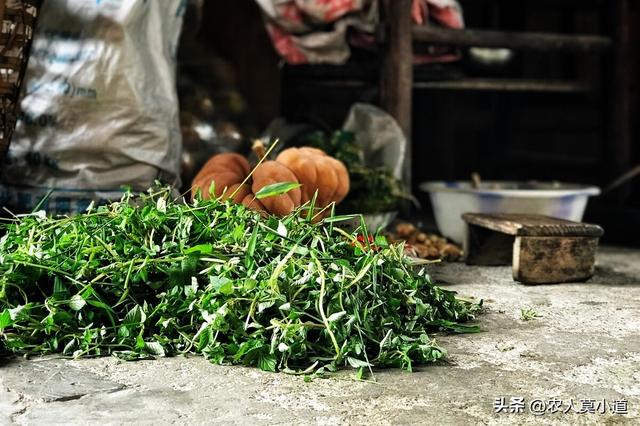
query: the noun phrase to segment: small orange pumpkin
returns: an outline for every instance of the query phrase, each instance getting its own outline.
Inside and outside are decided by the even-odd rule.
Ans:
[[[312,200],[317,190],[316,207],[324,208],[333,202],[338,203],[344,199],[349,190],[349,174],[344,164],[318,149],[305,147],[287,149],[280,154],[275,161],[266,161],[257,166],[252,175],[252,182],[243,184],[250,172],[249,161],[243,156],[233,153],[220,154],[211,158],[198,173],[192,184],[192,196],[199,189],[205,199],[209,198],[210,183],[215,182],[215,196],[225,200],[233,196],[233,201],[259,211],[265,211],[278,216],[284,216],[292,212],[301,205]],[[282,195],[257,200],[254,195],[267,185],[283,182],[301,183],[301,187],[292,190]],[[253,148],[260,159],[264,156],[264,147],[258,143]]]
[[[265,161],[254,170],[253,177],[253,182],[252,187],[253,193],[257,193],[265,186],[277,183],[286,182],[297,183],[299,182],[294,173],[285,166],[275,161]],[[285,216],[293,212],[301,203],[301,192],[300,188],[296,188],[284,194],[272,197],[264,198],[261,201],[267,211],[278,216]]]
[[[248,160],[239,154],[231,153],[224,153],[212,157],[203,167],[194,179],[192,186],[192,198],[199,189],[204,199],[210,199],[209,191],[212,181],[215,187],[214,196],[225,200],[233,196],[233,201],[259,211],[266,211],[279,216],[284,216],[291,213],[300,203],[301,193],[299,187],[285,194],[260,200],[255,198],[255,194],[264,187],[273,183],[284,182],[298,182],[295,176],[288,168],[274,161],[266,161],[256,168],[252,176],[253,180],[252,184],[243,183],[251,171]]]
[[[302,185],[302,204],[312,200],[317,190],[318,194],[316,201],[318,206],[324,208],[333,202],[340,203],[348,194],[350,184],[348,170],[341,161],[329,156],[323,150],[308,147],[290,148],[280,153],[276,160],[291,169]]]

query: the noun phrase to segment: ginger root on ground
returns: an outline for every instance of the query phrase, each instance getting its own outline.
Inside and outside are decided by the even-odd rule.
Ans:
[[[424,233],[410,223],[400,223],[395,227],[395,231],[388,238],[393,242],[406,242],[405,249],[407,255],[429,260],[439,260],[456,261],[461,259],[463,255],[462,249],[456,245],[448,242],[445,238],[436,235]]]

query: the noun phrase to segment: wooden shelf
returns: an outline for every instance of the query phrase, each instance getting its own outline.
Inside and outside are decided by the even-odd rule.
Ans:
[[[501,79],[461,78],[463,79],[419,81],[413,82],[413,89],[418,90],[451,91],[501,92],[562,93],[571,94],[588,93],[591,89],[590,85],[577,81],[547,80]],[[348,80],[338,79],[325,79],[321,80],[306,81],[298,90],[305,91],[305,89],[316,90],[329,87],[347,89],[374,89],[375,85],[363,80],[352,79]]]
[[[548,80],[503,79],[491,79],[469,78],[468,79],[435,81],[422,81],[414,82],[413,88],[423,90],[439,90],[482,91],[505,92],[531,92],[554,93],[588,93],[591,89],[587,84],[576,81]]]
[[[598,63],[596,55],[611,54],[607,59],[608,86],[610,104],[603,108],[603,112],[608,111],[606,146],[603,151],[609,172],[613,176],[629,168],[632,144],[631,128],[633,108],[631,63],[635,63],[632,35],[633,0],[520,0],[540,8],[566,8],[567,12],[589,10],[588,19],[595,15],[602,24],[597,27],[608,30],[607,36],[596,34],[571,34],[524,31],[519,32],[476,29],[450,29],[433,26],[413,26],[411,16],[412,0],[385,0],[383,4],[381,19],[375,35],[380,44],[377,52],[372,57],[373,66],[362,69],[356,65],[354,70],[337,67],[317,72],[312,81],[308,80],[304,69],[295,69],[292,75],[300,78],[296,81],[296,91],[306,92],[312,90],[324,96],[334,96],[332,88],[344,89],[347,97],[353,97],[353,92],[362,91],[369,96],[378,96],[381,107],[395,118],[410,142],[412,133],[412,97],[416,90],[518,93],[581,94],[602,92],[594,73],[582,72],[582,66]],[[517,51],[557,54],[584,55],[575,59],[576,80],[561,80],[563,73],[554,73],[555,79],[540,79],[531,77],[542,73],[533,71],[528,78],[500,77],[468,77],[455,67],[443,66],[441,72],[413,66],[414,54],[425,45],[463,47],[505,48]],[[435,139],[442,139],[445,175],[453,171],[452,124],[444,121],[435,126]],[[563,157],[558,159],[559,165],[572,164],[577,167],[592,167],[594,159],[584,157],[575,159]],[[411,143],[409,142],[403,177],[406,184],[411,184]],[[498,9],[503,5],[512,4],[514,0],[477,0]],[[492,113],[498,116],[505,106],[497,102]],[[451,100],[449,96],[437,96],[441,102]],[[573,14],[581,24],[586,16]],[[522,161],[533,158],[530,152],[526,154]],[[542,162],[548,164],[549,159],[541,158]],[[528,57],[523,65],[530,64]],[[551,57],[550,62],[559,58]]]
[[[610,38],[594,35],[572,35],[545,33],[521,32],[512,32],[468,29],[460,30],[443,28],[432,26],[419,26],[412,29],[414,41],[431,44],[464,47],[508,48],[518,50],[553,52],[604,53],[611,47],[612,43]]]

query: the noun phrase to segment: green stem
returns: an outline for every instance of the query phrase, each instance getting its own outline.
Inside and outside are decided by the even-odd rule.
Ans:
[[[336,353],[335,359],[339,358],[340,354],[340,347],[333,332],[332,331],[324,310],[323,304],[323,300],[326,294],[325,277],[324,271],[321,264],[317,258],[313,254],[312,256],[317,266],[320,277],[320,292],[318,300],[318,306],[320,315],[332,342]]]

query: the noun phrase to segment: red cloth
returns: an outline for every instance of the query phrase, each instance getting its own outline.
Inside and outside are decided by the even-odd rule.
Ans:
[[[458,29],[464,28],[464,22],[460,7],[448,0],[413,0],[413,7],[412,14],[414,22],[418,25],[429,25],[431,21],[443,27]],[[416,54],[414,60],[415,64],[435,63],[452,62],[459,59],[459,54],[454,50],[445,46],[430,46],[427,54]]]
[[[276,50],[288,63],[295,64],[318,63],[330,63],[339,64],[345,62],[350,54],[349,45],[365,48],[373,48],[374,42],[372,34],[377,22],[378,0],[256,0],[265,13],[267,28]],[[413,0],[412,15],[414,22],[418,25],[439,25],[451,28],[464,28],[464,23],[461,9],[456,0]],[[416,55],[415,63],[446,62],[458,60],[458,54],[447,47],[431,47],[427,54]],[[335,25],[328,32],[324,27],[331,23]],[[355,31],[348,32],[349,27]]]

